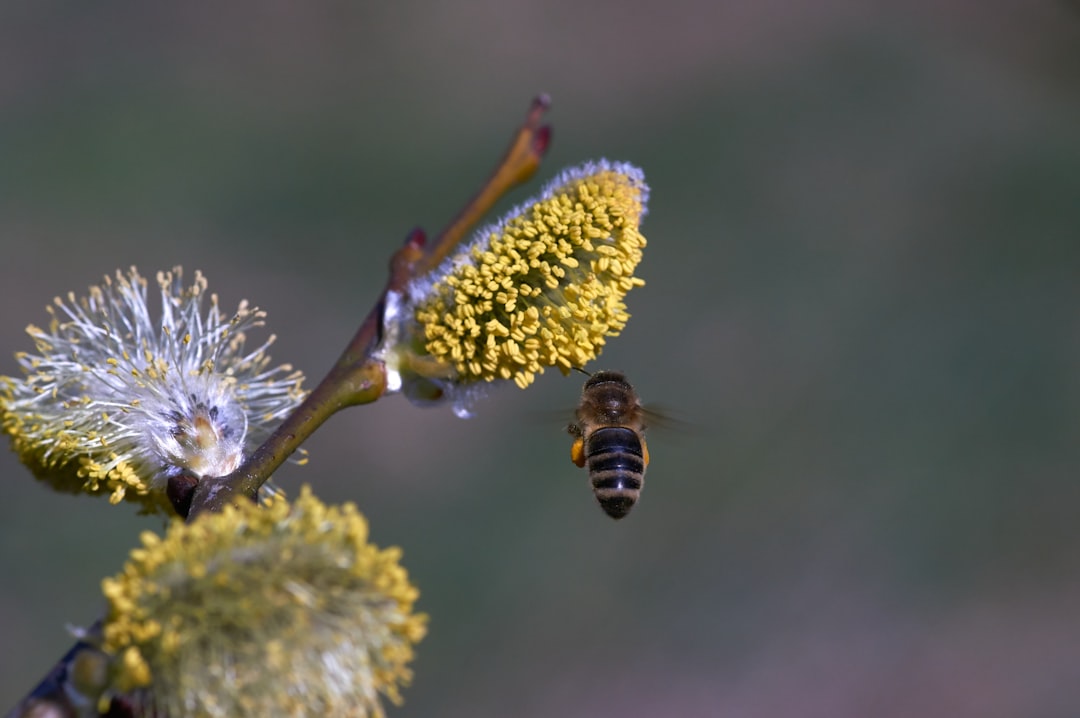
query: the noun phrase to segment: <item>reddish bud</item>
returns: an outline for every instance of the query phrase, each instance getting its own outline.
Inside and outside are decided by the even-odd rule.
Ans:
[[[425,231],[421,227],[416,227],[410,231],[405,240],[405,246],[408,248],[413,248],[418,249],[425,246],[427,240]]]
[[[552,136],[552,129],[550,125],[544,125],[537,129],[532,140],[532,148],[535,154],[540,157],[545,155],[550,145]]]

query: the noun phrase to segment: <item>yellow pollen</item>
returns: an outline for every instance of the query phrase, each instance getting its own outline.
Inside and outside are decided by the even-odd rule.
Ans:
[[[423,328],[423,347],[427,354],[454,367],[459,381],[511,379],[524,389],[547,367],[556,366],[564,373],[595,358],[608,337],[619,335],[629,317],[623,300],[627,291],[644,283],[633,275],[647,240],[638,232],[646,190],[640,178],[616,167],[599,166],[590,174],[570,174],[566,181],[486,235],[486,245],[468,250],[472,262],[459,261],[417,306],[415,316]]]
[[[400,564],[401,552],[395,548],[381,549],[369,543],[367,522],[352,505],[326,506],[304,488],[292,506],[279,499],[261,506],[249,503],[204,516],[191,524],[175,521],[162,538],[146,532],[121,573],[101,583],[110,608],[103,624],[103,651],[118,658],[114,679],[121,691],[154,682],[159,698],[181,703],[182,693],[199,702],[237,685],[247,686],[249,697],[265,706],[254,713],[235,708],[225,714],[279,715],[285,697],[309,690],[327,701],[328,715],[382,715],[374,703],[361,713],[354,713],[360,693],[324,679],[329,664],[372,682],[371,701],[376,690],[394,701],[399,686],[409,683],[413,645],[426,633],[426,616],[413,612],[418,593]]]

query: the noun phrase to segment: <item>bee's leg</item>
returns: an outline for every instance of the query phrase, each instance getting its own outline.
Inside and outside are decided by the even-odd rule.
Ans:
[[[585,467],[586,459],[584,451],[584,442],[583,438],[579,437],[574,442],[571,448],[571,460],[579,467]]]

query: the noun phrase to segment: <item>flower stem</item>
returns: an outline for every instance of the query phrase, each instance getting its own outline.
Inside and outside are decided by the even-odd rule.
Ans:
[[[345,407],[369,403],[381,397],[386,389],[385,366],[370,355],[381,339],[383,308],[388,292],[399,292],[412,280],[434,269],[458,244],[483,215],[509,190],[529,179],[537,169],[550,143],[551,126],[539,124],[551,101],[545,94],[534,99],[524,121],[516,132],[506,153],[482,187],[432,242],[427,242],[422,230],[413,230],[391,259],[389,277],[385,289],[334,366],[299,407],[281,423],[274,433],[231,474],[217,479],[201,481],[195,489],[188,507],[177,506],[178,512],[190,519],[205,511],[217,511],[243,497],[253,499],[259,488],[288,457],[332,415]]]
[[[535,173],[551,141],[551,129],[549,125],[539,125],[543,115],[550,106],[550,98],[546,95],[538,95],[533,101],[525,120],[516,133],[506,153],[487,181],[443,231],[417,268],[416,275],[420,276],[435,268],[460,242],[471,227],[488,212],[498,199],[510,189],[526,181]]]

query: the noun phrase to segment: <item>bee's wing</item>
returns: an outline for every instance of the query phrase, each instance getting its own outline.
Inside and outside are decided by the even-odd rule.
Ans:
[[[562,409],[540,409],[527,412],[527,421],[531,424],[541,427],[558,427],[563,431],[568,431],[572,434],[576,434],[574,428],[578,425],[575,409]]]
[[[666,434],[694,434],[694,427],[692,423],[680,418],[668,407],[662,405],[651,404],[642,407],[645,428],[649,430],[658,430]]]

